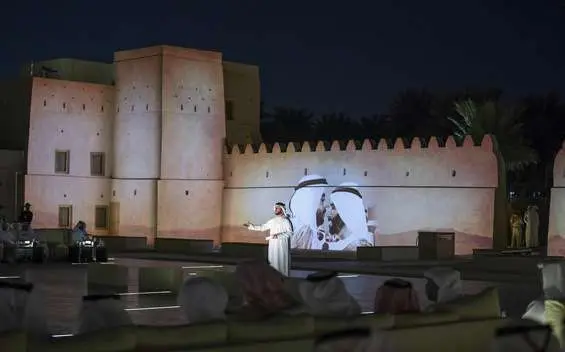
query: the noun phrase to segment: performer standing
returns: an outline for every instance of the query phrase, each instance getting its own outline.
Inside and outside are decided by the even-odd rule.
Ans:
[[[286,214],[286,208],[284,203],[278,202],[274,206],[274,212],[275,216],[262,225],[244,224],[244,226],[253,231],[269,231],[269,235],[265,238],[268,242],[268,260],[271,266],[273,267],[284,275],[288,276],[290,269],[290,238],[293,232],[292,225]]]

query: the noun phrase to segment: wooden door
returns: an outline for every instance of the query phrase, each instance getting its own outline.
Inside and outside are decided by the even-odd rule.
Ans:
[[[109,229],[109,234],[114,235],[118,235],[119,233],[120,221],[120,203],[118,202],[110,202]]]

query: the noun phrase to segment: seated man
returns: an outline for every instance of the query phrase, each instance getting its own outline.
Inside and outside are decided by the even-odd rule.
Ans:
[[[298,289],[303,309],[309,314],[322,317],[351,317],[361,314],[361,309],[354,297],[350,295],[341,279],[337,277],[337,273],[333,272],[331,273],[315,273],[308,276],[305,281],[299,284]]]
[[[420,312],[420,308],[418,296],[411,283],[402,279],[395,278],[386,281],[376,292],[374,309],[375,313],[384,314],[391,314],[414,313]]]
[[[83,297],[81,309],[79,314],[78,331],[79,334],[107,329],[133,325],[133,323],[118,295],[91,295]]]
[[[183,311],[189,323],[203,323],[225,319],[225,312],[228,302],[228,294],[221,284],[209,278],[204,277],[188,278],[181,286],[177,299],[178,303]]]
[[[75,243],[84,241],[90,239],[86,229],[86,225],[84,221],[78,221],[78,222],[73,229],[72,234],[72,242]]]
[[[461,297],[462,293],[462,284],[460,272],[451,268],[443,267],[435,267],[428,270],[423,274],[426,279],[426,293],[427,297],[433,304],[426,309],[428,311],[433,311],[437,304],[447,303]]]

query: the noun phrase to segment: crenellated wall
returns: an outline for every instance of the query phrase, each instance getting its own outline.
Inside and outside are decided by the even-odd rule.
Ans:
[[[33,205],[35,210],[34,227],[58,227],[58,207],[62,205],[72,205],[73,221],[83,220],[90,224],[94,223],[96,205],[108,205],[110,198],[110,176],[112,172],[112,130],[114,91],[113,87],[95,84],[38,78],[33,78],[30,119],[25,199]],[[89,155],[93,152],[105,154],[105,176],[91,176],[91,159]],[[68,173],[55,173],[55,151],[69,151]],[[107,229],[93,229],[94,233],[106,233]]]
[[[468,254],[475,248],[491,248],[493,238],[495,194],[498,188],[498,166],[494,143],[488,136],[476,147],[468,137],[459,147],[451,137],[441,147],[434,137],[425,146],[416,138],[407,149],[399,139],[391,148],[383,141],[278,145],[240,146],[224,150],[226,134],[233,140],[257,140],[260,102],[258,67],[223,62],[221,53],[163,46],[115,52],[115,87],[54,79],[32,78],[26,198],[34,206],[36,227],[58,227],[58,206],[72,205],[73,223],[81,219],[93,225],[96,205],[108,206],[108,229],[89,228],[94,232],[147,237],[150,243],[157,237],[212,239],[216,242],[237,241],[264,243],[264,234],[248,231],[240,225],[248,221],[259,223],[272,217],[272,204],[277,201],[288,203],[299,180],[306,175],[319,174],[327,179],[327,199],[334,187],[347,181],[358,185],[377,245],[416,245],[417,230],[448,230],[456,232],[456,254]],[[104,176],[91,176],[91,152],[105,152],[106,169]],[[565,209],[565,200],[562,157],[558,156],[561,175],[554,188],[556,209]],[[55,154],[56,150],[68,150],[70,158],[68,173],[55,173]],[[231,101],[233,120],[226,121],[225,99]],[[554,216],[554,230],[563,235],[563,227]]]
[[[237,145],[225,156],[224,163],[226,189],[224,195],[222,241],[244,241],[263,242],[262,236],[241,228],[245,221],[262,222],[271,216],[273,203],[279,201],[288,202],[299,179],[308,174],[317,174],[327,178],[330,189],[345,181],[358,184],[370,216],[375,217],[379,224],[378,245],[415,245],[418,229],[451,229],[457,232],[456,250],[458,254],[470,253],[473,248],[490,248],[492,244],[494,213],[494,197],[498,182],[498,166],[491,139],[487,135],[480,146],[474,146],[469,137],[458,147],[450,136],[443,148],[439,146],[436,139],[432,138],[427,147],[423,148],[419,140],[414,140],[410,148],[405,148],[399,139],[392,148],[388,148],[384,139],[377,143],[366,139],[360,146],[349,140],[343,151],[337,141],[329,145],[320,142],[313,146],[307,143],[298,148],[292,143],[283,151],[277,143],[269,151],[263,143],[256,152],[248,144],[242,151]]]
[[[551,191],[550,206],[549,228],[548,231],[548,255],[555,256],[565,256],[565,141],[555,157],[553,175],[553,187]]]

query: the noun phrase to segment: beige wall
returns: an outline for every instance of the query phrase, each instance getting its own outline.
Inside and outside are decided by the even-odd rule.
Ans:
[[[565,142],[555,157],[553,179],[554,184],[551,192],[548,237],[548,255],[565,256]]]
[[[25,200],[33,204],[35,213],[34,227],[58,227],[58,205],[73,205],[73,221],[83,220],[90,224],[94,222],[95,205],[108,205],[110,197],[110,180],[112,160],[112,126],[114,89],[110,86],[41,78],[33,78],[30,112],[30,119]],[[90,176],[90,152],[104,152],[106,161],[106,177]],[[64,175],[55,174],[55,150],[66,150],[70,151],[69,173]],[[101,230],[96,233],[106,233]]]
[[[119,204],[119,216],[110,215],[110,221],[114,223],[117,230],[114,234],[122,236],[143,236],[147,237],[149,243],[153,243],[156,232],[157,214],[157,180],[129,179],[113,179],[111,184],[112,192],[112,202]]]
[[[158,51],[147,49],[115,52],[115,69],[116,75],[114,132],[114,178],[133,179],[158,179],[160,174],[161,136],[162,83],[162,59]]]
[[[260,130],[260,86],[259,67],[257,66],[228,62],[224,61],[223,65],[224,71],[225,93],[225,99],[232,101],[234,118],[233,120],[226,121],[227,127],[227,139],[229,144],[240,144],[257,143],[261,141]]]
[[[225,137],[224,84],[222,65],[222,58],[220,53],[165,47],[163,58],[163,101],[161,179],[158,184],[158,237],[207,238],[219,242],[220,238],[222,196],[223,192],[223,148]]]
[[[475,248],[490,248],[492,244],[494,213],[494,194],[497,187],[497,161],[493,152],[491,139],[487,137],[480,147],[475,147],[468,138],[463,147],[457,147],[451,138],[445,147],[441,149],[433,139],[428,148],[421,148],[418,140],[409,150],[398,144],[392,149],[387,149],[382,141],[376,150],[369,141],[365,141],[361,150],[356,150],[352,141],[348,145],[347,150],[341,151],[336,143],[333,150],[325,150],[320,143],[316,151],[293,151],[293,147],[282,153],[276,143],[271,153],[267,152],[264,144],[257,154],[248,148],[244,154],[239,153],[237,148],[225,157],[225,176],[226,188],[223,206],[223,241],[262,241],[262,235],[242,229],[241,225],[247,221],[258,223],[266,221],[271,215],[273,202],[279,201],[288,202],[299,179],[306,174],[317,174],[326,177],[331,188],[345,182],[351,182],[359,184],[366,208],[377,217],[379,224],[379,235],[376,242],[383,245],[415,245],[417,231],[428,229],[449,229],[457,232],[457,254],[468,254]]]

